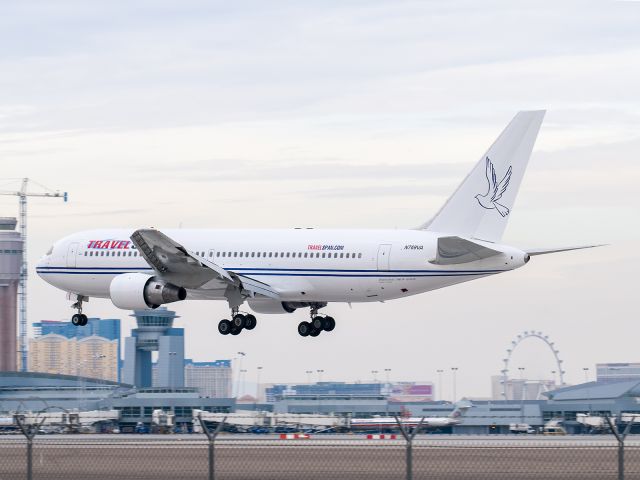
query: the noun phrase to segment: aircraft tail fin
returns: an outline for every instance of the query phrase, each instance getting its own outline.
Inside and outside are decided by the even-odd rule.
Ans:
[[[463,416],[469,408],[473,407],[472,403],[468,401],[463,400],[455,404],[455,408],[451,413],[448,418],[457,419]]]
[[[453,194],[434,217],[420,228],[424,230],[446,233],[495,242],[500,240],[506,227],[537,136],[546,111],[522,111],[516,115]]]

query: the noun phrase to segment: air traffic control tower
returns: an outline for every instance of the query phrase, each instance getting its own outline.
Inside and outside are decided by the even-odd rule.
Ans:
[[[180,388],[184,387],[184,328],[173,328],[173,320],[177,317],[174,311],[168,310],[164,307],[160,307],[154,310],[135,310],[133,315],[137,322],[137,328],[132,330],[132,336],[125,339],[125,351],[122,378],[123,382],[141,388],[147,388],[152,387],[152,351],[158,351],[158,383],[157,387]]]
[[[22,260],[22,241],[19,233],[15,229],[17,222],[15,218],[5,217],[0,217],[0,371],[17,371],[17,298]]]

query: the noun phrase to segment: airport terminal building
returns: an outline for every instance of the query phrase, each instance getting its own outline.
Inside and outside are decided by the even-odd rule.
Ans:
[[[175,424],[191,423],[193,410],[197,409],[210,412],[229,412],[235,410],[235,400],[231,398],[212,398],[200,396],[195,388],[149,388],[137,389],[130,385],[105,380],[66,375],[42,373],[1,372],[0,377],[0,412],[12,414],[22,412],[40,412],[45,416],[47,411],[64,411],[69,412],[80,411],[115,410],[120,412],[120,428],[125,430],[133,427],[139,423],[150,424],[153,410],[161,410],[175,414]]]
[[[26,412],[115,410],[120,412],[120,429],[133,428],[137,423],[151,424],[153,410],[161,410],[174,414],[176,424],[191,424],[194,409],[223,413],[236,411],[237,405],[234,398],[214,398],[201,395],[195,388],[138,388],[118,382],[76,376],[45,373],[2,372],[0,376],[0,413]],[[551,420],[560,420],[568,433],[583,433],[585,428],[575,420],[579,413],[615,416],[623,413],[640,415],[640,380],[623,381],[597,381],[558,389],[547,393],[544,400],[471,400],[472,405],[459,424],[440,429],[440,433],[471,434],[507,434],[512,423],[524,423],[539,429]],[[398,401],[386,395],[365,393],[360,394],[330,393],[280,394],[269,403],[252,405],[252,409],[295,414],[320,414],[354,418],[369,418],[377,416],[446,417],[455,409],[451,403],[439,401]]]

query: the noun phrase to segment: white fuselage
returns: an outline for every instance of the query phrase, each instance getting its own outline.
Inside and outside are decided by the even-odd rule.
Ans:
[[[515,248],[483,242],[502,253],[489,258],[457,265],[437,265],[430,262],[436,257],[437,238],[445,235],[422,230],[318,230],[312,229],[260,230],[175,229],[162,231],[187,249],[224,268],[270,285],[284,301],[317,302],[359,302],[382,301],[409,296],[517,268],[525,264],[525,253]],[[109,229],[80,232],[61,239],[38,263],[37,272],[48,283],[67,292],[84,296],[109,298],[110,284],[114,277],[123,273],[140,272],[153,275],[154,271],[138,253],[130,240],[133,229]],[[187,299],[225,299],[223,290],[204,287],[188,291]]]

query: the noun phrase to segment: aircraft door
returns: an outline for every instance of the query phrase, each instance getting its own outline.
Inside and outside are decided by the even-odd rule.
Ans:
[[[75,242],[71,244],[70,244],[67,251],[66,262],[66,266],[69,267],[76,267],[77,258],[78,250],[79,243]]]
[[[377,266],[377,270],[389,270],[390,266],[390,255],[392,244],[383,244],[378,247]]]

